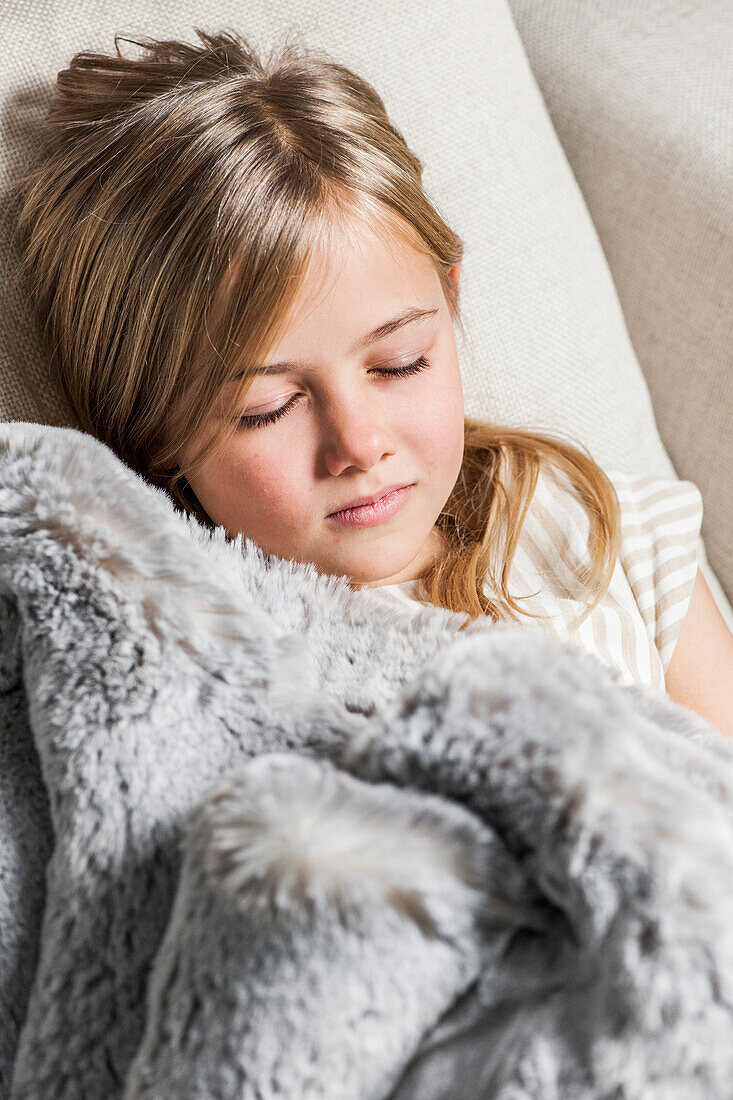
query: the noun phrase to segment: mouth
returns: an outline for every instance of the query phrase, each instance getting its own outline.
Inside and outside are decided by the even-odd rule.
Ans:
[[[399,511],[406,503],[416,483],[395,487],[368,503],[342,509],[328,515],[332,522],[346,528],[359,528],[375,526],[388,520]]]
[[[395,491],[411,487],[411,483],[402,483],[385,487],[385,488],[370,496],[366,496],[355,499],[343,505],[340,509],[328,514],[328,517],[333,516],[365,506],[374,504],[383,499]]]

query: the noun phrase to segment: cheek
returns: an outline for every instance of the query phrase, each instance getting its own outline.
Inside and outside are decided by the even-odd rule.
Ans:
[[[224,512],[243,523],[253,532],[294,522],[309,502],[310,487],[303,483],[291,450],[286,451],[281,447],[270,448],[263,444],[244,457],[235,451],[220,463],[214,477],[209,479],[211,491],[216,495],[220,512]]]
[[[430,465],[437,469],[454,468],[461,461],[464,443],[464,404],[460,374],[457,365],[454,370],[447,371],[440,384],[430,389],[425,398],[414,411],[410,426],[414,445]]]

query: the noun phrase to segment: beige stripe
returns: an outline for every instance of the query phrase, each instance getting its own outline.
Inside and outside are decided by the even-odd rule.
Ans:
[[[652,502],[646,503],[639,509],[655,527],[671,524],[690,515],[702,514],[703,508],[702,499],[698,490],[693,492],[681,494],[664,499],[661,504]]]
[[[632,551],[622,552],[622,563],[626,571],[631,571],[640,562],[644,561],[647,557],[652,558],[658,556],[660,552],[668,548],[678,548],[694,541],[696,548],[698,527],[696,525],[686,532],[667,535],[660,535],[654,538],[653,546],[646,545]]]
[[[654,600],[650,603],[643,605],[639,602],[640,598],[632,587],[632,593],[634,596],[640,616],[643,622],[648,635],[652,637],[656,626],[656,605]]]
[[[634,619],[630,611],[624,607],[609,592],[609,596],[619,605],[617,613],[621,626],[622,655],[627,667],[637,683],[646,682],[641,672],[638,650],[638,639]]]
[[[684,508],[678,508],[672,513],[664,513],[659,516],[645,518],[639,523],[628,522],[623,524],[624,533],[626,537],[645,534],[653,534],[658,530],[663,529],[665,525],[665,518],[677,522],[689,518],[701,516],[700,506],[694,502]],[[676,537],[680,537],[683,532],[677,532]]]
[[[663,628],[658,626],[655,636],[655,645],[660,655],[665,673],[685,621],[687,610],[687,605],[679,603],[679,612],[674,618],[672,622],[666,622]]]
[[[562,528],[556,516],[541,503],[536,504],[536,513],[544,525],[544,533],[549,542],[549,546],[570,584],[563,585],[566,596],[575,603],[577,610],[573,612],[565,605],[560,606],[569,635],[581,645],[579,631],[587,622],[590,626],[596,643],[595,620],[599,613],[603,614],[602,604],[577,627],[573,625],[584,611],[588,601],[587,592],[573,569],[583,564],[577,554],[577,546],[587,547],[587,533],[590,521],[585,508],[569,493],[563,493],[561,504],[563,508],[563,518],[575,533],[576,539],[574,543],[567,530]],[[607,630],[604,623],[600,645],[604,660],[612,662]],[[584,533],[576,521],[577,516],[583,520],[586,528]],[[575,517],[570,513],[575,510]]]
[[[547,541],[538,541],[530,529],[524,526],[521,537],[533,569],[545,578],[543,592],[549,592],[553,595],[560,593],[565,597],[571,596],[562,578],[558,575],[556,558],[559,552],[558,547]]]
[[[616,614],[620,627],[621,649],[621,655],[628,670],[638,684],[645,682],[640,666],[637,646],[638,642],[635,623],[632,614],[617,598],[610,587],[604,598],[606,602],[615,608],[615,612],[601,604],[595,610],[591,618],[595,630],[596,622],[603,618],[603,632],[608,642],[610,653],[610,640],[608,636],[605,614]]]
[[[648,601],[643,598],[648,594],[652,594],[654,598],[654,603],[658,605],[659,599],[665,592],[665,581],[670,591],[668,578],[695,563],[697,556],[694,547],[691,552],[681,554],[657,567],[652,573],[649,573],[629,583],[640,609],[644,606],[649,607]]]
[[[523,536],[533,563],[540,563],[540,568],[551,569],[551,562],[546,555],[545,548],[539,545],[528,531],[523,531]],[[553,602],[556,606],[563,620],[566,632],[569,633],[569,623],[576,617],[573,613],[566,610],[566,605],[562,598]],[[547,623],[555,637],[563,637],[553,622]],[[543,601],[541,607],[546,608],[546,604]]]
[[[610,668],[618,668],[618,661],[614,659],[610,645],[605,615],[598,607],[588,621],[590,622],[593,630],[594,643],[599,654]]]
[[[614,484],[616,488],[629,486],[632,491],[637,488],[643,488],[660,480],[658,475],[634,475],[623,473],[619,471],[610,472],[606,470],[607,475]]]
[[[645,629],[641,630],[637,629],[635,614],[615,596],[613,579],[604,597],[604,601],[595,609],[588,621],[593,630],[594,642],[606,661],[616,667],[609,631],[610,619],[606,619],[605,615],[616,614],[619,631],[621,653],[617,655],[623,662],[630,676],[638,683],[648,682],[642,671],[640,648],[642,644],[647,658],[645,668],[651,671],[656,668],[651,659],[651,633],[654,628],[654,608],[648,610],[646,617],[641,616],[641,622]],[[551,530],[557,530],[557,526],[552,516],[540,505],[537,510]],[[572,498],[575,507],[582,508],[581,503]],[[583,515],[587,518],[587,514],[583,508]],[[645,558],[650,558],[647,550]],[[614,639],[613,646],[619,643]]]
[[[583,564],[578,556],[576,548],[567,530],[563,530],[555,516],[542,504],[538,502],[536,506],[536,513],[543,526],[549,542],[548,549],[553,552],[557,568],[558,564],[565,578],[563,585],[567,598],[580,600],[584,593],[584,587],[581,583],[577,574],[574,570]],[[581,539],[582,534],[570,515],[566,512],[567,522]]]
[[[538,567],[538,563],[529,552],[527,543],[531,538],[525,525],[522,530],[510,570],[509,581],[511,588],[513,582],[517,581],[523,589],[531,587],[532,592],[526,594],[533,598],[540,596],[545,591],[548,571]],[[516,591],[516,584],[513,585]]]
[[[696,484],[686,479],[679,479],[674,476],[649,474],[644,475],[636,474],[629,474],[618,472],[611,473],[606,471],[617,489],[628,490],[636,496],[643,497],[645,489],[651,488],[654,492],[658,486],[667,486],[673,490],[680,491],[684,489],[689,490],[690,486],[697,488]]]
[[[629,571],[626,567],[626,563],[622,562],[629,585],[637,601],[648,592],[653,591],[654,587],[653,579],[651,573],[647,572],[639,576],[632,582],[629,577]]]
[[[658,651],[660,655],[665,673],[683,625],[685,616],[683,616],[674,623],[669,625],[656,637],[655,642]]]
[[[642,491],[632,492],[629,497],[639,506],[642,511],[646,512],[659,502],[668,500],[677,505],[694,495],[696,501],[700,495],[700,490],[691,482],[673,482],[656,486],[646,493]]]
[[[697,561],[697,556],[696,547],[692,547],[688,553],[682,554],[663,563],[654,570],[652,577],[655,588],[659,589],[660,594],[664,594],[665,588],[665,580],[669,591],[670,582],[668,579],[685,568],[696,565]]]
[[[673,608],[683,602],[684,598],[691,593],[696,577],[693,576],[667,593],[663,593],[657,603],[657,621],[659,621],[667,610]]]
[[[522,540],[527,559],[532,565],[533,571],[544,578],[544,583],[537,597],[537,602],[541,608],[548,608],[548,584],[557,583],[557,579],[547,557],[544,547],[539,544],[525,527],[522,532]],[[550,610],[557,602],[550,590],[549,595],[549,606],[551,615],[556,614]]]

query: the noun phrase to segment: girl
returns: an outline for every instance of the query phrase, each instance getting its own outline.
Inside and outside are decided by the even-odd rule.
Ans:
[[[572,640],[619,670],[624,681],[662,688],[692,596],[701,605],[694,615],[733,669],[733,640],[696,569],[696,549],[702,515],[700,491],[688,481],[606,474],[584,449],[556,437],[466,418],[455,338],[462,242],[440,217],[421,188],[422,165],[387,116],[382,99],[365,80],[316,51],[287,46],[264,62],[241,35],[196,31],[200,44],[122,38],[143,48],[141,57],[110,56],[81,51],[59,75],[37,162],[22,180],[17,238],[31,295],[58,378],[80,424],[201,522],[252,538],[269,554],[314,563],[319,572],[345,575],[353,587],[372,587],[409,610],[427,602],[475,617],[510,619]],[[720,724],[726,700],[698,692],[700,713]]]

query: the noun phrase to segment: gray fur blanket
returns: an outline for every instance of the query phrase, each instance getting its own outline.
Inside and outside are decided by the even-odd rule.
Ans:
[[[69,429],[6,422],[0,432],[0,1094],[17,1100],[275,1100],[696,1100],[733,1097],[733,743],[697,715],[651,689],[629,688],[597,658],[518,625],[481,621],[459,632],[464,616],[428,606],[412,614],[313,566],[266,556],[251,541],[203,528],[88,435]]]

